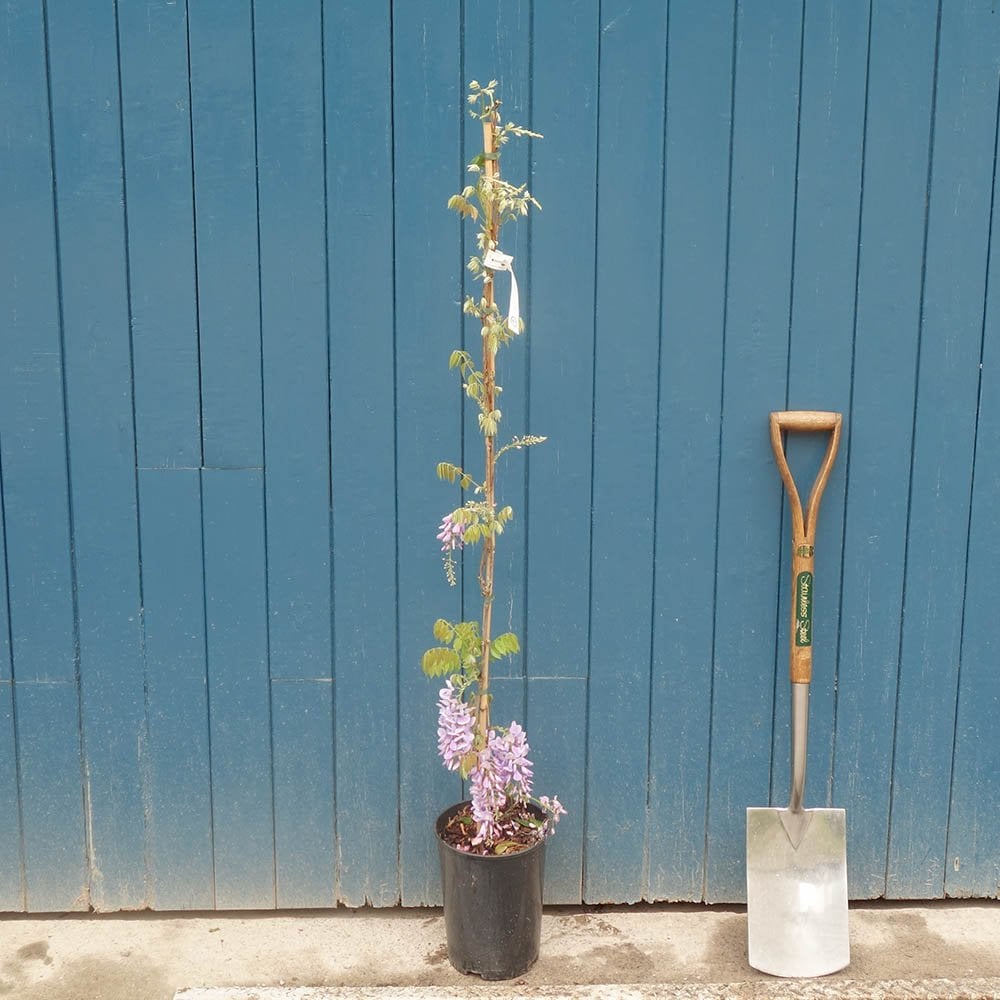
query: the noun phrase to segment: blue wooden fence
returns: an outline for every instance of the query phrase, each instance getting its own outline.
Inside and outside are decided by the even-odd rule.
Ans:
[[[1000,560],[1000,276],[994,252],[1000,17],[986,0],[804,0],[762,4],[684,0],[394,0],[186,0],[10,0],[0,11],[0,902],[3,910],[246,908],[438,902],[432,820],[461,790],[435,759],[435,687],[418,670],[432,620],[474,601],[474,585],[450,592],[440,571],[434,527],[457,496],[434,479],[434,464],[463,456],[462,405],[446,356],[478,335],[459,313],[469,235],[444,207],[479,139],[462,112],[466,81],[499,77],[508,115],[546,133],[544,141],[507,147],[505,175],[528,182],[545,207],[510,243],[528,305],[529,335],[509,352],[502,375],[507,429],[549,435],[505,496],[519,516],[503,540],[500,616],[525,638],[526,654],[501,669],[496,714],[526,719],[540,791],[556,791],[569,809],[547,860],[550,902],[742,899],[745,806],[780,802],[787,788],[787,518],[765,428],[773,408],[838,409],[847,433],[820,516],[809,802],[847,807],[852,897],[925,898],[1000,894],[1000,618],[993,607]],[[806,480],[818,461],[817,442],[792,441],[794,468]]]

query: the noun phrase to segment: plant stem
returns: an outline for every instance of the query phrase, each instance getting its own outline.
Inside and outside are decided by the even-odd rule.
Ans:
[[[482,652],[478,689],[479,701],[477,716],[477,743],[485,747],[489,724],[489,679],[491,652],[492,607],[493,603],[496,537],[494,531],[489,531],[484,541],[479,574],[479,581],[483,602],[483,611],[481,628]],[[487,333],[488,319],[483,319],[483,393],[486,413],[492,414],[496,407],[495,356]],[[484,170],[486,178],[493,179],[499,176],[496,142],[498,114],[495,109],[483,121],[484,150],[485,156]],[[485,501],[492,517],[496,507],[495,470],[496,461],[494,435],[488,432],[484,435],[485,449],[485,468],[484,485]],[[499,232],[497,212],[491,201],[484,208],[486,215],[484,222],[489,241],[486,249],[496,248]],[[491,271],[483,285],[488,315],[494,300],[494,283]]]

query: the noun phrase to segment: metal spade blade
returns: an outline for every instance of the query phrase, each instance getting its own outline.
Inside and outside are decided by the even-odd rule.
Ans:
[[[788,809],[748,808],[747,815],[748,948],[750,965],[759,970],[780,977],[808,977],[828,975],[849,965],[848,916],[845,810],[829,808],[804,810],[800,815],[809,821],[797,848],[792,844],[782,820]]]

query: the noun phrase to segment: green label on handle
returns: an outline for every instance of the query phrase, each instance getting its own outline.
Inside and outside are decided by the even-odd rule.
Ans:
[[[811,572],[805,571],[798,574],[796,581],[795,598],[795,645],[799,647],[807,647],[812,645],[812,608],[813,576]]]

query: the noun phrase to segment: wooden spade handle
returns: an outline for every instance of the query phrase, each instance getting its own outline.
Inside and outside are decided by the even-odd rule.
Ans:
[[[839,443],[842,424],[841,413],[813,411],[771,412],[770,419],[770,437],[777,465],[789,500],[792,528],[792,599],[790,645],[790,674],[792,682],[807,684],[811,681],[812,661],[812,617],[816,526],[821,498],[827,484]],[[805,513],[786,458],[782,430],[790,432],[831,432],[826,452],[811,490]]]

